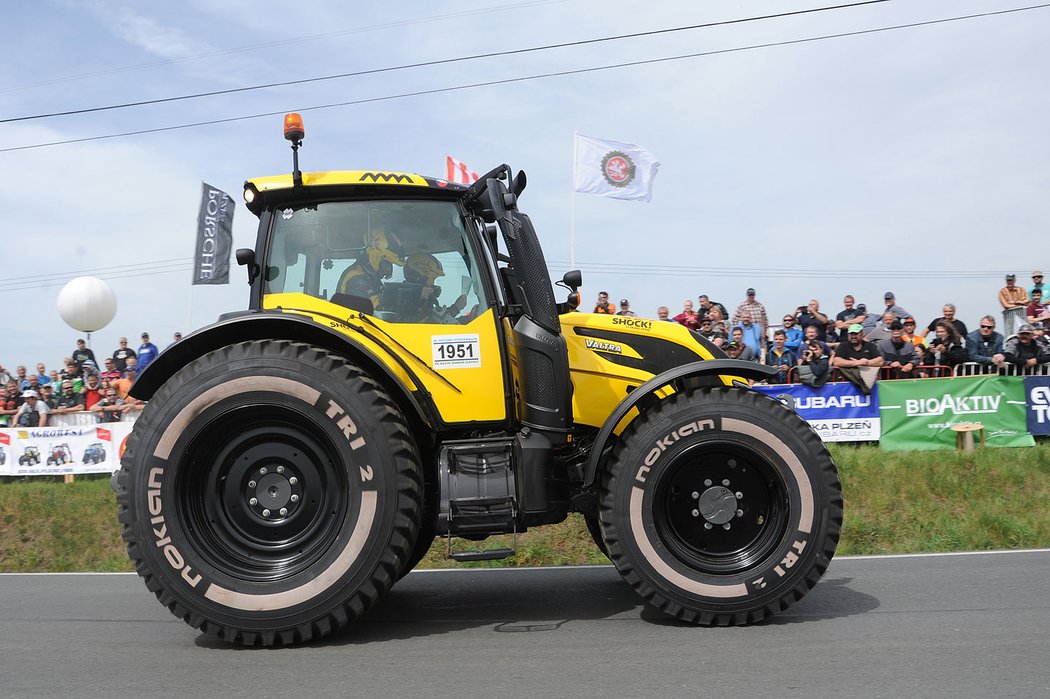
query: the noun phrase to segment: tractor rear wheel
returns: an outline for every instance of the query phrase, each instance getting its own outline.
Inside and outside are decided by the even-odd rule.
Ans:
[[[123,536],[136,569],[164,606],[192,626],[231,642],[247,645],[285,644],[321,638],[363,614],[397,579],[416,540],[421,512],[421,473],[416,449],[403,417],[385,391],[350,362],[316,347],[281,340],[230,345],[193,361],[168,380],[145,407],[132,432],[115,483]]]
[[[619,572],[649,603],[676,618],[703,625],[733,625],[754,622],[788,607],[816,585],[834,554],[842,522],[841,488],[833,461],[817,435],[796,413],[763,394],[733,388],[711,388],[678,393],[646,410],[628,426],[603,475],[599,517],[611,557]]]

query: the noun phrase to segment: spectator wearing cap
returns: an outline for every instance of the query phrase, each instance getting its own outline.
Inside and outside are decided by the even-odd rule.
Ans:
[[[1043,280],[1043,274],[1039,269],[1032,272],[1033,285],[1029,293],[1030,297],[1035,290],[1041,290],[1044,300],[1048,300],[1048,291],[1047,287],[1044,287]]]
[[[23,427],[46,427],[50,410],[47,405],[40,401],[36,390],[25,390],[21,395],[24,401],[22,405],[16,410],[13,421],[16,426]]]
[[[82,371],[84,362],[89,360],[97,364],[93,351],[87,347],[86,342],[82,337],[76,340],[76,348],[70,356],[77,368],[78,372]]]
[[[128,400],[128,395],[131,387],[137,377],[137,366],[133,363],[129,363],[124,372],[124,378],[118,379],[115,383],[119,397],[124,400]]]
[[[903,338],[917,347],[925,347],[925,338],[915,332],[916,328],[916,323],[913,317],[909,316],[902,320]]]
[[[875,344],[864,339],[863,325],[856,323],[847,328],[848,342],[839,344],[832,360],[832,366],[838,369],[842,376],[855,385],[863,394],[870,394],[871,390],[878,378],[879,367],[883,365],[885,361]]]
[[[48,408],[50,412],[54,412],[58,405],[58,400],[51,384],[47,384],[40,387],[40,399]]]
[[[620,299],[620,310],[615,314],[621,316],[636,317],[637,314],[630,310],[630,305],[628,299]]]
[[[1050,362],[1050,353],[1043,349],[1034,339],[1035,328],[1030,324],[1025,323],[1020,326],[1016,335],[1009,337],[1004,344],[1004,361],[1020,368],[1027,369]]]
[[[1050,326],[1050,308],[1043,297],[1042,289],[1036,288],[1031,291],[1031,300],[1026,309],[1026,318],[1028,323],[1032,325],[1037,329],[1041,328],[1045,330]]]
[[[171,343],[165,348],[170,348],[170,347],[180,341],[181,341],[182,337],[181,332],[176,331],[173,335],[173,339]]]
[[[1004,352],[1003,336],[995,330],[995,319],[989,314],[980,319],[978,329],[968,334],[966,341],[968,360],[985,366],[993,365],[997,367],[1002,367],[1005,361]]]
[[[903,324],[895,319],[891,324],[891,336],[876,345],[884,360],[883,368],[889,368],[884,370],[884,377],[896,379],[913,377],[913,371],[918,363],[915,345],[904,338]]]
[[[609,302],[609,296],[607,291],[600,291],[596,303],[592,312],[598,314],[615,315],[615,308],[612,303]],[[144,369],[147,363],[140,362],[140,368]]]
[[[150,342],[150,338],[148,332],[143,332],[141,336],[142,342],[136,352],[139,373],[144,371],[151,362],[158,356],[159,352],[158,348],[154,344]]]
[[[1018,328],[1025,322],[1025,311],[1029,303],[1027,292],[1023,288],[1016,286],[1016,274],[1010,273],[1005,276],[1005,286],[999,290],[998,299],[1003,309],[1004,327],[1004,334],[1009,337],[1018,332]]]
[[[756,292],[754,288],[748,288],[746,291],[746,298],[737,307],[732,317],[731,321],[734,326],[742,323],[745,312],[751,324],[755,325],[758,329],[758,336],[764,340],[769,325],[766,310],[763,304],[756,300]]]
[[[700,322],[700,326],[698,330],[701,336],[718,347],[722,347],[725,343],[727,339],[724,330],[724,324],[720,324],[720,328],[715,328],[711,317],[703,317]]]
[[[895,319],[903,321],[904,318],[912,315],[912,314],[897,304],[893,291],[887,291],[884,295],[885,309],[882,314],[889,312],[894,314]]]
[[[782,321],[786,339],[785,342],[785,347],[797,355],[800,347],[804,338],[804,334],[803,329],[796,324],[796,318],[790,314],[785,314]]]
[[[723,349],[731,359],[738,359],[744,361],[758,361],[751,349],[740,341],[735,340],[731,340],[723,345]]]
[[[135,351],[128,346],[128,341],[126,337],[119,337],[119,347],[112,354],[117,370],[123,372],[125,369],[128,357],[136,357]]]
[[[938,322],[943,321],[952,324],[959,338],[963,339],[967,336],[969,331],[964,323],[956,317],[956,308],[954,304],[946,303],[942,309],[943,316],[933,320],[921,334],[925,339],[929,333],[934,332]]]

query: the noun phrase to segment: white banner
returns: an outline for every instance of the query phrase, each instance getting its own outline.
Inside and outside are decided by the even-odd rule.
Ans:
[[[652,154],[644,148],[635,144],[591,138],[577,134],[575,144],[574,191],[619,199],[650,201],[653,182],[660,164]]]
[[[134,424],[120,422],[91,425],[61,426],[37,428],[0,428],[0,476],[63,475],[68,474],[113,473],[119,466],[119,460],[125,442]]]

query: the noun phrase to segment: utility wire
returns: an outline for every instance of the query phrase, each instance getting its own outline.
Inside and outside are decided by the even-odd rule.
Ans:
[[[0,153],[11,152],[179,130],[282,115],[290,111],[305,112],[387,101],[412,97],[461,91],[470,89],[632,67],[745,51],[801,44],[833,39],[852,37],[945,23],[1034,10],[1050,7],[1050,3],[1038,5],[967,15],[840,33],[687,54],[547,73],[395,94],[377,97],[282,110],[175,125],[25,145],[0,148]]]
[[[184,57],[152,61],[145,63],[59,77],[0,89],[0,94],[31,88],[94,77],[182,63],[245,52],[328,39],[373,31],[427,23],[521,8],[566,2],[563,0],[531,0],[529,1],[423,17],[370,25],[320,34],[289,38],[225,49],[220,49]]]
[[[110,105],[0,119],[0,123],[9,123],[122,109],[133,107],[159,104],[282,87],[305,84],[426,67],[536,52],[680,32],[706,28],[773,19],[888,2],[890,0],[864,0],[856,3],[807,9],[774,14],[684,26],[532,47],[420,62],[359,71],[211,91],[155,99],[121,103]]]

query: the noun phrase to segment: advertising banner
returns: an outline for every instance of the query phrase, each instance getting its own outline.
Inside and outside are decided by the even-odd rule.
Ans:
[[[787,395],[791,397],[795,409],[817,432],[824,442],[865,441],[877,441],[880,437],[880,420],[877,395],[879,384],[876,385],[871,395],[864,395],[850,382],[828,383],[819,388],[814,388],[800,384],[762,386],[757,384],[754,389],[775,397]]]
[[[881,446],[888,450],[927,450],[956,448],[958,434],[950,429],[954,425],[969,423],[983,424],[987,446],[1004,447],[1033,446],[1035,441],[1026,430],[1025,386],[1022,378],[996,375],[957,378],[907,380],[880,382]]]
[[[202,196],[198,218],[197,234],[194,257],[193,285],[216,285],[229,283],[229,268],[232,243],[232,223],[234,211],[234,202],[227,193],[202,182]]]
[[[1027,400],[1027,429],[1030,434],[1050,434],[1050,376],[1024,376],[1024,389]]]
[[[132,428],[132,423],[108,423],[96,425],[31,428],[0,428],[0,476],[18,476],[111,473],[118,468],[121,448]]]

